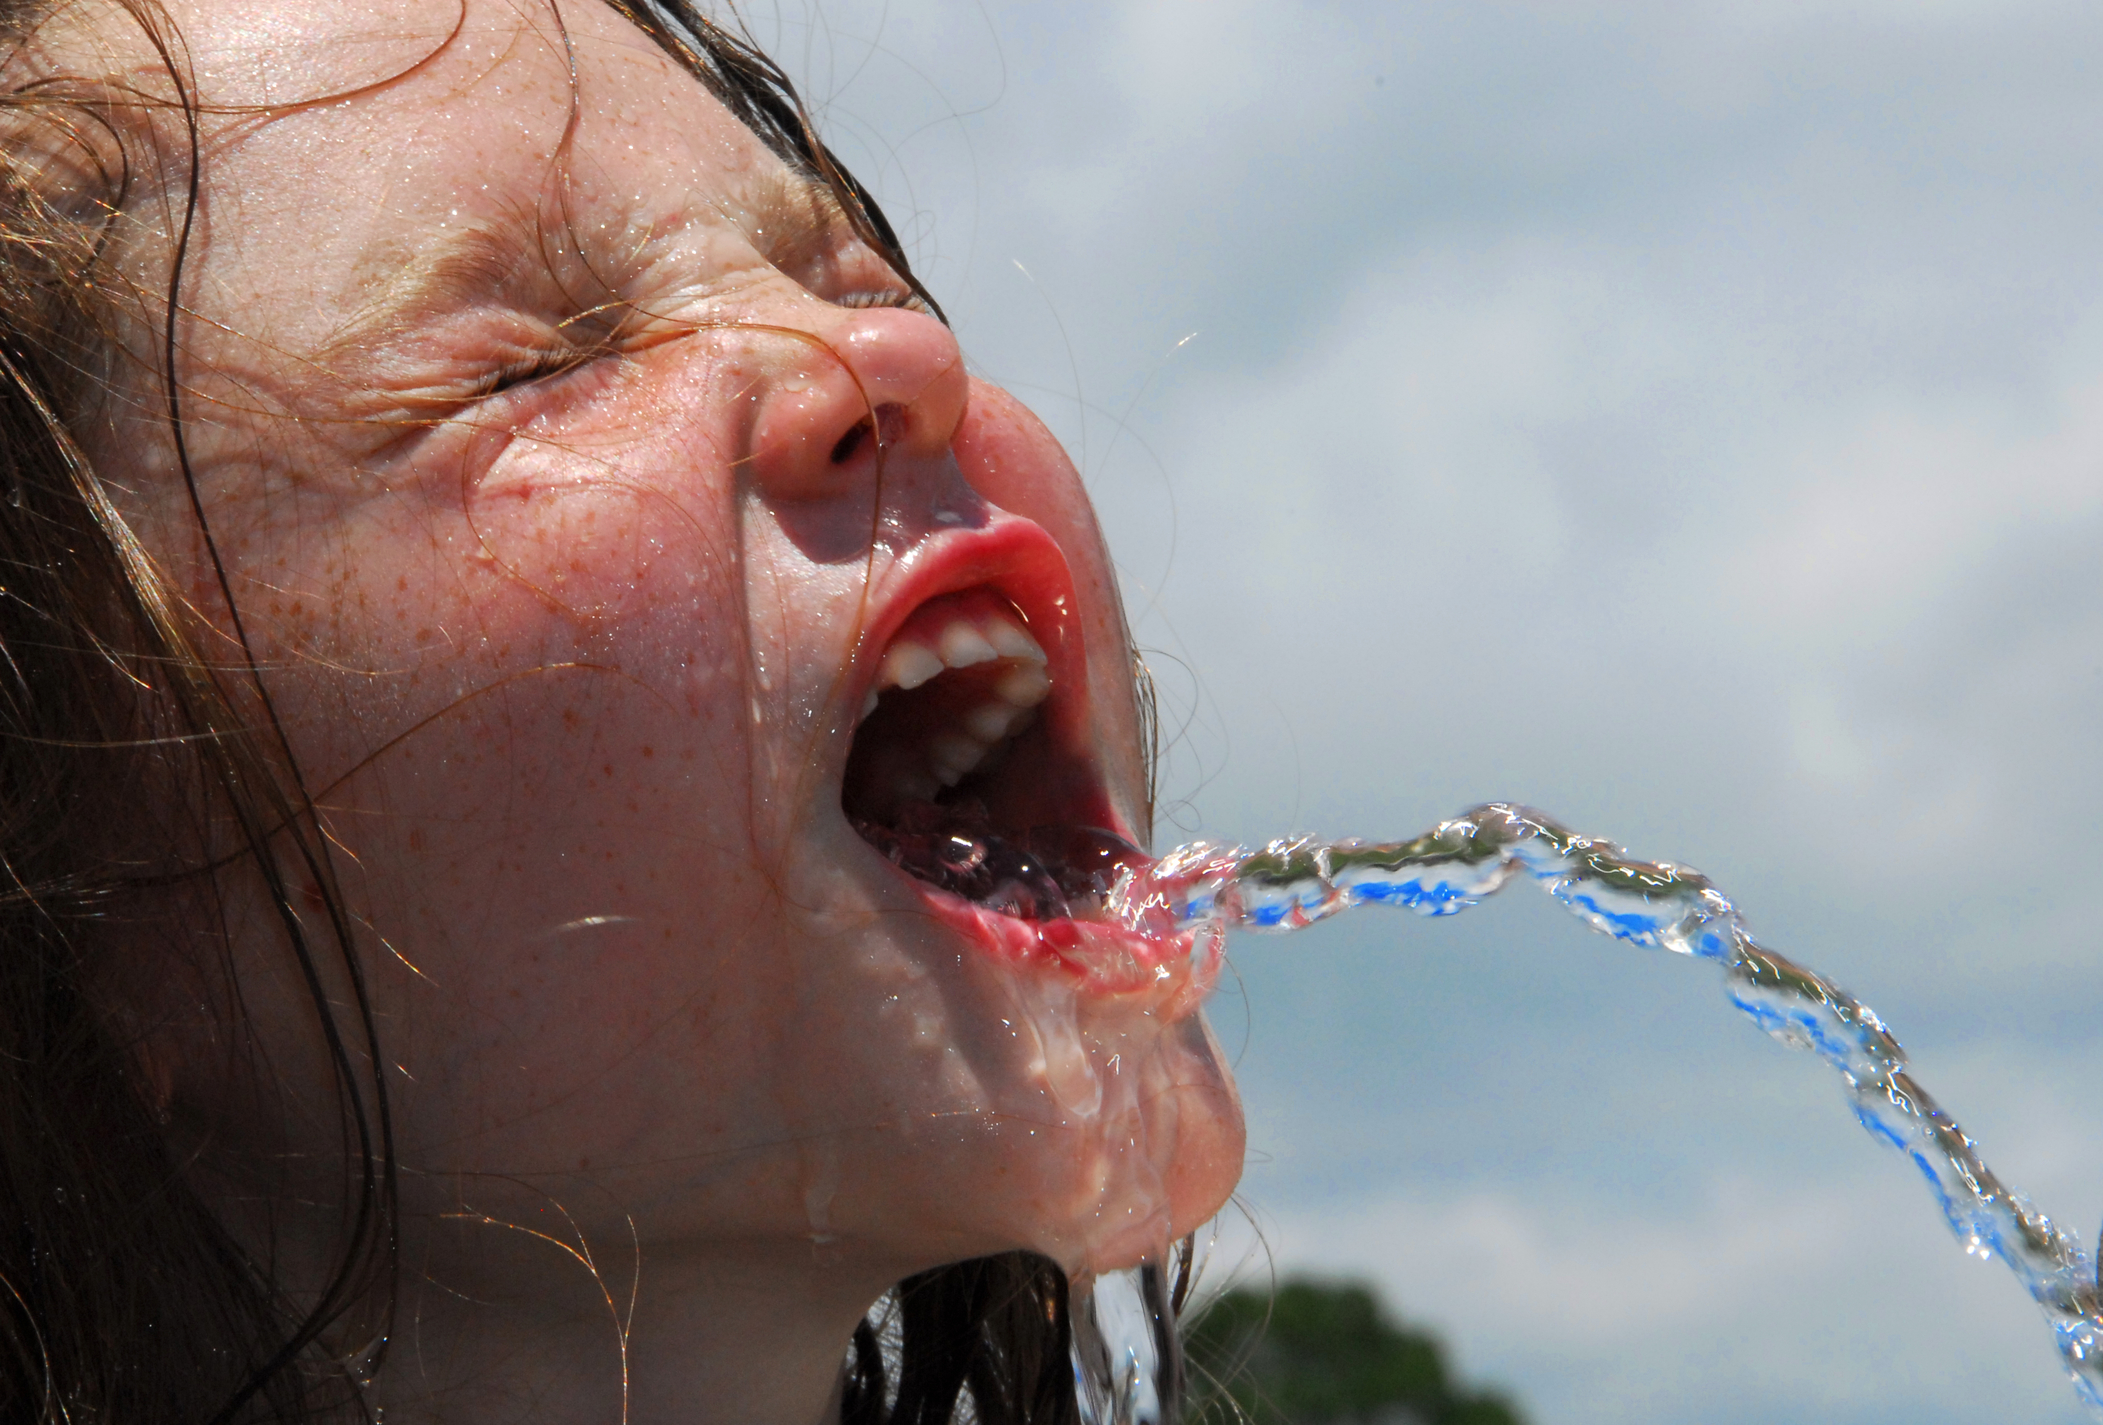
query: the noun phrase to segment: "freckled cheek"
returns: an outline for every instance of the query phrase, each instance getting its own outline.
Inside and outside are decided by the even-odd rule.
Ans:
[[[478,526],[453,510],[359,528],[350,542],[362,555],[331,591],[332,632],[303,658],[266,661],[310,776],[326,786],[357,769],[335,799],[386,811],[346,833],[428,916],[415,927],[421,944],[469,924],[521,936],[617,908],[691,913],[679,890],[750,842],[726,832],[727,851],[701,844],[703,829],[741,817],[750,738],[742,602],[718,552],[691,530],[625,566],[635,583],[604,577],[596,611],[562,604],[547,561],[572,555],[539,523],[542,514],[567,527],[634,512],[641,501],[578,490],[515,523],[492,519]],[[488,550],[508,546],[541,560],[540,568],[510,565]],[[579,555],[588,582],[602,580],[588,548]],[[626,548],[649,538],[628,530]]]
[[[474,487],[463,506],[472,557],[528,583],[553,606],[583,621],[619,617],[651,603],[722,593],[734,558],[736,525],[733,477],[711,442],[697,436],[641,444],[624,432],[617,441],[578,435],[571,446],[535,445],[504,461]]]
[[[563,486],[518,486],[477,496],[470,512],[470,544],[464,558],[531,591],[551,610],[585,624],[626,617],[671,602],[697,599],[725,587],[721,575],[727,544],[664,493],[603,483]]]

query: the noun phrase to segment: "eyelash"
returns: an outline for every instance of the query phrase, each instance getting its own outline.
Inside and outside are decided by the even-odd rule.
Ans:
[[[919,294],[903,289],[888,289],[881,291],[858,292],[831,299],[833,305],[858,309],[882,307],[903,309],[931,316],[929,305]]]
[[[594,353],[571,349],[533,353],[508,363],[483,377],[472,392],[472,400],[484,400],[513,388],[567,372],[589,361]]]

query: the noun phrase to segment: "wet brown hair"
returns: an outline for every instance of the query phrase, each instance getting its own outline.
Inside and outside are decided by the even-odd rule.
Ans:
[[[35,71],[23,57],[56,3],[0,0],[0,313],[0,1421],[111,1425],[364,1417],[358,1377],[382,1364],[396,1268],[396,1168],[379,1036],[315,800],[276,718],[223,574],[218,588],[233,646],[215,643],[149,561],[72,432],[108,393],[118,361],[150,360],[205,552],[218,560],[183,446],[181,390],[174,376],[182,275],[198,198],[200,107],[187,80],[180,37],[152,0],[108,0],[159,52],[162,91]],[[244,1247],[193,1191],[170,1152],[139,1034],[95,992],[101,948],[125,940],[176,956],[225,944],[221,872],[260,876],[288,958],[303,979],[334,1084],[344,1172],[336,1256],[295,1301],[273,1262]],[[1066,1425],[1076,1419],[1067,1279],[1049,1259],[1018,1253],[946,1266],[900,1283],[883,1319],[857,1331],[845,1370],[843,1425],[939,1425],[967,1408],[984,1425]],[[789,78],[753,44],[679,0],[602,0],[661,45],[786,161],[828,187],[854,229],[939,316],[874,199],[821,142]],[[106,253],[115,221],[149,188],[166,203],[176,240],[161,329],[143,352],[119,339]],[[379,1347],[346,1361],[323,1343],[371,1331]],[[233,999],[219,1029],[238,1055],[248,1043]],[[188,918],[180,934],[140,906],[172,900]],[[143,133],[161,150],[135,172],[131,160]],[[152,848],[205,847],[185,866]]]

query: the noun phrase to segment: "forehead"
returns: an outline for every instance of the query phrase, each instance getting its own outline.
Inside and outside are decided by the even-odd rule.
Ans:
[[[201,210],[205,282],[242,304],[281,297],[328,323],[361,306],[360,296],[451,251],[455,267],[569,226],[600,252],[619,252],[667,241],[741,243],[799,205],[784,199],[808,188],[695,78],[600,0],[466,0],[462,6],[407,0],[192,0],[171,10],[193,64],[197,95],[209,111]],[[120,48],[142,45],[129,20],[104,21]]]

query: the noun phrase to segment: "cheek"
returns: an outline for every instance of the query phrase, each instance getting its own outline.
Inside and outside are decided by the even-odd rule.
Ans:
[[[652,780],[662,770],[641,766],[645,746],[665,754],[722,753],[721,742],[739,737],[746,654],[743,600],[732,555],[666,494],[648,489],[549,484],[517,487],[452,508],[379,500],[338,523],[326,547],[314,538],[283,542],[274,561],[244,557],[237,589],[275,696],[294,717],[295,740],[310,781],[328,785],[372,758],[373,770],[421,765],[426,784],[444,767],[462,782],[515,780],[503,799],[521,809],[560,793],[559,768]]]
[[[683,486],[626,463],[619,470],[575,470],[572,462],[527,458],[507,463],[499,477],[479,483],[463,507],[469,555],[531,590],[549,610],[573,621],[580,629],[683,611],[700,622],[726,619],[737,609],[733,515],[727,491],[696,482]]]
[[[649,918],[658,929],[694,924],[712,905],[754,894],[736,880],[750,873],[750,726],[741,593],[718,549],[665,497],[646,491],[567,486],[505,494],[464,511],[375,510],[357,524],[351,546],[362,551],[334,591],[338,613],[327,636],[271,671],[313,785],[331,787],[326,800],[352,858],[355,897],[409,964],[450,966],[447,984],[528,1008],[519,989],[568,990],[555,983],[597,954],[599,939],[579,938],[566,956],[557,928],[610,915]],[[518,958],[514,968],[480,948],[493,945]]]
[[[465,695],[441,694],[426,723],[334,797],[355,880],[348,893],[386,945],[371,955],[373,992],[387,1022],[389,1051],[417,1081],[402,1091],[403,1139],[424,1160],[464,1166],[569,1169],[675,1130],[686,1144],[761,1113],[708,1065],[762,1061],[766,1046],[752,1037],[794,999],[771,971],[780,965],[778,898],[754,855],[744,722],[735,711],[741,679],[718,673],[692,644],[639,670],[616,667],[589,649],[487,669],[445,667]]]

